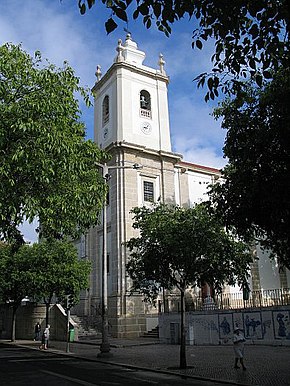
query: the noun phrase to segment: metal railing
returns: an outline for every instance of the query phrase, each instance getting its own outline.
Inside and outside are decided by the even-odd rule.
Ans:
[[[284,288],[282,289],[275,289],[267,290],[251,291],[247,300],[243,299],[243,294],[242,292],[230,294],[221,294],[214,299],[214,301],[219,309],[229,309],[252,308],[256,308],[277,306],[290,305],[290,288]]]
[[[263,290],[255,291],[250,291],[247,301],[243,297],[243,292],[231,293],[224,293],[214,296],[213,298],[209,297],[205,298],[200,295],[195,295],[186,297],[185,306],[187,311],[221,310],[243,309],[256,308],[290,305],[290,288],[284,288],[280,289]],[[180,312],[180,300],[177,294],[166,296],[165,305],[160,300],[159,305],[159,312]]]

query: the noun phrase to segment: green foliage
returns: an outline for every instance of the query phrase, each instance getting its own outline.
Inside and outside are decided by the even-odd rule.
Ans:
[[[34,257],[32,252],[32,248],[27,245],[23,245],[16,253],[13,253],[11,246],[2,243],[0,246],[0,264],[1,268],[0,275],[0,301],[4,303],[9,303],[16,309],[21,305],[21,301],[24,297],[32,294],[37,287],[38,275],[34,268]]]
[[[77,250],[73,244],[69,242],[54,240],[48,240],[32,246],[34,257],[34,267],[38,274],[38,285],[37,292],[33,295],[40,299],[44,299],[49,305],[54,294],[60,303],[61,302],[70,294],[74,300],[73,303],[77,303],[80,291],[88,287],[88,282],[91,266],[89,262],[78,258]]]
[[[44,299],[49,305],[54,294],[59,301],[64,299],[67,294],[73,294],[75,304],[81,290],[87,288],[88,284],[88,278],[91,267],[89,262],[78,259],[77,250],[70,242],[51,240],[37,244],[21,246],[15,253],[10,246],[6,244],[0,244],[0,282],[1,286],[0,293],[0,297],[3,302],[9,302],[13,305],[19,306],[23,298],[27,296],[36,300]]]
[[[192,208],[183,208],[176,206],[162,204],[149,208],[134,208],[132,212],[134,216],[134,228],[140,231],[139,237],[131,238],[126,244],[130,252],[130,257],[126,267],[133,284],[132,291],[141,291],[147,300],[155,299],[161,288],[170,289],[176,286],[182,291],[191,286],[200,286],[206,282],[214,287],[219,292],[224,284],[234,284],[237,280],[241,285],[245,282],[249,265],[252,260],[252,256],[247,245],[239,241],[230,233],[226,232],[221,223],[208,204],[199,204]]]
[[[253,85],[249,85],[242,98],[224,102],[215,112],[217,117],[223,117],[222,125],[227,131],[224,153],[229,162],[223,171],[223,182],[214,186],[212,190],[212,197],[226,225],[235,226],[241,236],[248,237],[254,234],[265,247],[270,248],[277,256],[281,264],[290,268],[290,238],[289,234],[290,224],[290,186],[289,182],[290,164],[290,114],[289,110],[290,90],[290,70],[280,70],[275,76],[273,81],[259,91]]]
[[[241,79],[251,77],[260,87],[264,79],[272,78],[272,72],[282,65],[285,69],[289,67],[289,25],[290,9],[289,2],[285,0],[274,1],[258,0],[234,0],[230,1],[224,0],[217,1],[211,0],[171,0],[167,1],[157,0],[128,0],[124,1],[116,0],[102,0],[103,5],[112,10],[112,14],[105,24],[106,31],[109,33],[116,29],[118,20],[126,22],[129,18],[128,14],[132,13],[133,19],[142,18],[144,26],[149,29],[154,21],[158,29],[169,37],[171,33],[171,26],[181,19],[187,18],[192,21],[193,36],[192,47],[202,49],[205,42],[213,38],[215,42],[215,50],[211,58],[213,65],[212,72],[200,74],[196,79],[200,87],[207,83],[208,90],[205,96],[206,101],[219,97],[219,90],[226,93],[238,93],[242,83]],[[77,0],[82,15],[86,12],[86,3],[89,9],[95,4],[95,0]]]
[[[20,46],[6,44],[0,47],[0,185],[1,190],[0,205],[0,233],[4,240],[20,244],[24,241],[17,227],[27,218],[30,222],[36,217],[40,219],[42,236],[60,237],[66,235],[74,236],[95,224],[107,189],[95,164],[102,159],[106,159],[106,155],[91,141],[85,141],[85,126],[80,120],[80,111],[76,94],[80,95],[89,104],[89,97],[87,91],[79,85],[79,80],[74,74],[72,68],[65,62],[63,68],[57,68],[53,65],[43,61],[39,51],[32,57],[24,52]]]

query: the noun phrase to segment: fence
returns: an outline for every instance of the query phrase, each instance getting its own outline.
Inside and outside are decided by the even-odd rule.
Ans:
[[[243,293],[224,294],[220,294],[215,300],[218,309],[240,309],[268,307],[275,306],[279,306],[290,305],[290,288],[284,288],[282,289],[278,289],[264,290],[254,291],[250,292],[247,300],[244,300]]]
[[[263,290],[255,291],[250,291],[246,299],[245,299],[243,292],[231,293],[224,293],[210,297],[202,297],[201,295],[191,294],[190,296],[186,296],[185,301],[185,305],[186,311],[220,310],[246,309],[290,305],[290,288],[284,288],[280,289]],[[180,311],[180,297],[176,294],[167,296],[164,305],[160,300],[159,305],[159,312]]]

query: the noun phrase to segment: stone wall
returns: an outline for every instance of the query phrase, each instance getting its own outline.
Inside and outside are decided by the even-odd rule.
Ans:
[[[33,340],[34,336],[34,327],[37,322],[40,322],[42,330],[43,331],[45,327],[45,319],[46,311],[44,305],[34,305],[29,303],[19,307],[16,314],[16,339]],[[61,340],[65,342],[66,338],[67,319],[63,309],[56,305],[51,305],[49,312],[49,323],[51,327],[50,332],[50,340]],[[0,306],[0,339],[11,339],[12,315],[12,307]],[[73,322],[71,320],[71,327],[75,327]],[[77,340],[77,331],[75,331],[75,336]]]
[[[290,345],[290,306],[283,306],[279,307],[275,307],[260,309],[221,311],[215,310],[200,312],[190,312],[186,314],[187,345],[217,345],[232,344],[233,328],[237,326],[243,330],[248,343],[255,344],[286,345]],[[180,313],[163,313],[159,315],[159,336],[161,343],[172,344],[176,344],[180,343]]]

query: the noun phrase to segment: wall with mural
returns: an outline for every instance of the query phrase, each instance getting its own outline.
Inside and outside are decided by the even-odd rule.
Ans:
[[[231,311],[219,311],[215,310],[200,312],[190,312],[186,314],[187,344],[192,345],[209,345],[232,344],[233,329],[238,326],[243,331],[248,343],[253,344],[290,345],[290,306],[251,310]],[[164,313],[159,315],[159,336],[162,343],[173,344],[178,344],[180,341],[180,314],[176,313]]]

